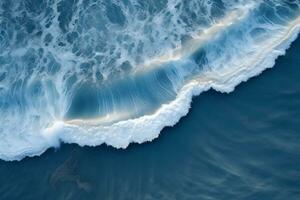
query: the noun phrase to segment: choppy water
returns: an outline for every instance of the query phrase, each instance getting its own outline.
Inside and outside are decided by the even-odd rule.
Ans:
[[[41,156],[34,157],[12,162],[0,161],[0,199],[131,199],[149,199],[207,200],[239,199],[246,200],[298,200],[300,196],[300,87],[299,79],[300,73],[300,41],[298,38],[285,55],[277,59],[275,67],[267,70],[260,76],[238,86],[234,92],[229,94],[223,94],[211,90],[193,99],[192,107],[188,115],[184,117],[173,127],[164,129],[159,138],[152,142],[141,144],[133,144],[124,150],[120,150],[102,145],[98,147],[80,147],[76,145],[63,145],[57,150],[50,149]]]

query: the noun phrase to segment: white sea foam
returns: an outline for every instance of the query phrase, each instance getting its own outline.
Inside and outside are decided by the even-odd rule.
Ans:
[[[47,104],[45,106],[44,102],[54,102],[60,110],[67,110],[66,105],[69,99],[59,99],[57,100],[50,95],[45,94],[46,101],[37,101],[33,108],[50,107],[46,109],[48,113],[43,118],[38,112],[43,109],[32,109],[28,111],[31,115],[26,115],[20,114],[18,120],[2,117],[4,120],[0,132],[6,135],[1,135],[3,139],[0,143],[0,158],[4,160],[19,160],[27,156],[39,155],[50,147],[55,147],[59,146],[60,142],[69,143],[75,143],[81,145],[96,146],[104,143],[119,148],[126,148],[131,142],[140,143],[153,140],[158,137],[162,129],[167,126],[173,126],[184,116],[188,113],[192,99],[192,97],[210,89],[214,89],[221,92],[231,92],[240,83],[250,78],[259,74],[264,70],[271,67],[275,64],[275,60],[279,55],[283,55],[285,51],[296,38],[300,28],[300,17],[283,26],[279,26],[273,34],[261,41],[254,41],[249,47],[250,51],[243,51],[241,47],[241,54],[233,56],[225,62],[221,59],[219,60],[213,55],[216,59],[203,68],[199,74],[188,81],[182,87],[173,101],[163,104],[156,112],[132,119],[124,120],[110,124],[102,123],[104,119],[86,120],[79,120],[68,121],[64,120],[62,115],[56,115],[57,111]],[[203,44],[202,38],[196,48],[190,48],[179,55],[191,55],[190,54]],[[222,32],[226,32],[225,28],[230,28],[231,23],[222,23],[226,25],[219,29],[214,29]],[[112,113],[111,118],[116,119],[121,115],[126,117],[126,113],[117,113]],[[62,55],[65,59],[70,60],[75,59],[71,56]],[[217,38],[205,37],[205,40],[217,40]],[[59,90],[64,90],[63,86],[56,88]],[[63,80],[62,74],[57,79]],[[17,116],[17,109],[12,116]],[[235,25],[236,19],[232,17]],[[16,127],[10,125],[16,123]],[[34,126],[27,127],[28,124]],[[233,54],[236,52],[227,52]],[[47,87],[51,89],[52,85]],[[110,119],[104,118],[110,122]],[[169,58],[163,61],[168,61]]]
[[[156,112],[152,115],[144,116],[136,119],[132,119],[116,123],[110,126],[106,126],[96,125],[97,126],[84,125],[84,122],[79,124],[81,125],[62,123],[60,139],[66,143],[76,143],[80,145],[84,145],[95,146],[104,143],[111,145],[117,148],[125,148],[132,142],[140,143],[153,140],[157,137],[162,129],[167,126],[172,126],[176,124],[182,116],[185,116],[188,112],[191,103],[192,97],[212,88],[221,92],[229,92],[233,91],[235,86],[244,81],[259,74],[264,70],[273,66],[277,57],[284,54],[286,49],[290,46],[291,42],[295,40],[298,34],[300,27],[300,17],[297,20],[293,21],[285,31],[281,32],[280,37],[268,42],[261,47],[260,51],[253,55],[253,57],[245,58],[242,63],[238,62],[236,66],[232,67],[232,66],[216,71],[207,71],[202,74],[183,87],[177,97],[173,102],[164,105]]]
[[[126,148],[131,142],[142,143],[157,138],[162,129],[167,126],[172,126],[176,124],[180,118],[188,113],[193,96],[197,95],[212,88],[221,92],[229,92],[233,91],[235,86],[244,81],[259,74],[264,70],[273,66],[277,57],[284,54],[286,49],[290,46],[291,42],[295,40],[298,34],[300,27],[300,17],[293,22],[273,40],[266,42],[254,56],[246,59],[242,62],[237,62],[236,67],[229,67],[216,71],[206,71],[195,79],[191,81],[182,88],[175,100],[168,104],[162,105],[160,109],[153,114],[130,120],[118,122],[109,126],[93,125],[83,123],[75,124],[70,124],[60,120],[56,121],[42,132],[43,139],[38,138],[35,142],[34,138],[30,138],[32,146],[25,145],[21,143],[11,148],[5,149],[1,148],[0,157],[5,160],[19,160],[26,156],[38,155],[45,151],[47,148],[58,145],[60,141],[67,143],[76,143],[82,146],[86,145],[95,146],[105,143],[113,146],[117,148]]]
[[[213,38],[217,36],[223,30],[243,19],[248,15],[251,10],[257,6],[255,3],[249,3],[238,9],[234,9],[226,13],[224,17],[218,20],[210,27],[197,33],[197,32],[193,34],[193,38],[187,41],[183,44],[174,49],[170,50],[166,52],[161,56],[150,59],[146,61],[142,67],[138,67],[136,71],[141,71],[143,72],[151,68],[159,66],[164,63],[173,61],[177,61],[187,57],[194,53],[201,45]]]

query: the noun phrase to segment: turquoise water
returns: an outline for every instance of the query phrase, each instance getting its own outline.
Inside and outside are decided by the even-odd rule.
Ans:
[[[57,149],[49,149],[41,157],[26,158],[19,162],[10,162],[0,161],[0,199],[181,199],[214,199],[218,200],[227,199],[264,200],[268,199],[277,200],[296,200],[300,198],[300,122],[300,85],[299,81],[300,71],[300,41],[298,38],[285,55],[277,59],[275,67],[266,71],[261,75],[239,85],[233,93],[223,94],[211,90],[193,99],[192,108],[188,115],[172,128],[165,128],[158,139],[150,143],[130,145],[126,150],[120,150],[103,145],[99,147],[80,147],[76,145],[63,145]]]

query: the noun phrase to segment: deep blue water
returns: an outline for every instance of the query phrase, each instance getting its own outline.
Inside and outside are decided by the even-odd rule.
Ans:
[[[300,57],[300,39],[297,39],[285,55],[276,60],[276,64],[274,68],[266,70],[263,74],[239,85],[234,92],[227,94],[219,93],[211,90],[193,99],[192,108],[188,115],[184,117],[173,127],[164,129],[160,137],[151,143],[138,144],[131,144],[126,150],[118,150],[104,145],[97,147],[80,147],[76,145],[63,145],[57,149],[49,149],[41,157],[26,158],[19,162],[10,162],[0,161],[0,199],[108,199],[190,199],[208,199],[221,200],[232,199],[255,200],[300,200]]]

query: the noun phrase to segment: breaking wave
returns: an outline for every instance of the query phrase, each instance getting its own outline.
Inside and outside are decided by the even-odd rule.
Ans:
[[[142,1],[137,0],[99,1],[68,0],[14,1],[5,0],[0,2],[0,77],[0,158],[6,160],[19,160],[27,156],[39,155],[49,148],[57,146],[62,142],[93,146],[105,143],[118,148],[125,148],[132,142],[141,143],[155,139],[164,127],[176,124],[180,118],[188,113],[192,97],[210,89],[222,92],[232,92],[235,86],[273,66],[277,57],[284,54],[286,50],[297,37],[300,27],[300,4],[299,0],[247,1],[206,0],[202,1],[186,0]]]

